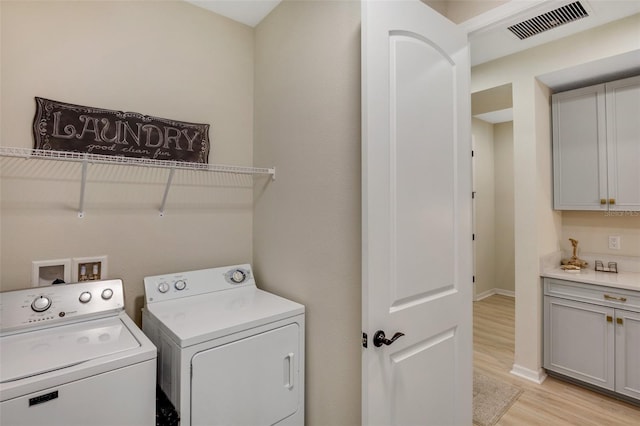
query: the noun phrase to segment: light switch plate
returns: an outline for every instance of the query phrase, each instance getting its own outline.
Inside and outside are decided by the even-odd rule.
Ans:
[[[608,239],[608,243],[609,249],[618,250],[622,249],[621,248],[620,236],[609,236]]]

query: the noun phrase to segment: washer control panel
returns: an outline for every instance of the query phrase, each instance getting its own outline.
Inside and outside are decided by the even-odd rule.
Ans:
[[[238,265],[162,275],[145,277],[144,282],[146,303],[151,303],[212,292],[232,289],[240,287],[255,286],[251,266],[247,264]]]
[[[26,328],[43,326],[65,322],[69,322],[94,316],[102,316],[124,310],[124,298],[122,280],[103,280],[69,284],[61,284],[0,293],[0,332],[3,334]]]

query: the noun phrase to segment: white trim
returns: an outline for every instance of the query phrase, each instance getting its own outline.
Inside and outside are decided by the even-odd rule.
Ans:
[[[545,3],[550,3],[546,0],[533,0],[529,1],[523,0],[514,0],[495,8],[485,12],[459,24],[460,27],[472,37],[480,33],[488,31],[509,20],[513,20],[514,18],[532,10],[538,10],[546,7]]]
[[[481,120],[488,123],[495,124],[506,122],[513,121],[513,108],[508,108],[504,109],[475,115],[473,117]]]
[[[488,290],[476,295],[474,299],[474,301],[479,301],[494,295],[500,295],[510,297],[514,297],[515,299],[515,293],[514,291],[497,288],[493,288],[493,289]]]
[[[493,290],[495,290],[495,294],[511,297],[515,298],[515,291],[497,288]]]
[[[546,372],[541,368],[536,371],[521,366],[513,363],[512,370],[509,372],[514,375],[528,380],[534,382],[538,384],[542,384],[547,377]]]
[[[232,1],[198,0],[184,0],[194,5],[208,10],[249,26],[254,27],[258,25],[282,0],[254,0]]]

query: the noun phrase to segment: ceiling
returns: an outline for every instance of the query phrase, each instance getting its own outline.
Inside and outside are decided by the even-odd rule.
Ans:
[[[473,66],[547,43],[617,20],[640,13],[640,0],[579,0],[590,16],[557,27],[525,39],[521,40],[508,30],[509,26],[577,1],[568,0],[421,0],[459,25],[469,34],[471,65]],[[599,83],[604,78],[619,78],[640,73],[640,50],[634,52],[583,65],[541,76],[538,78],[554,91],[567,90],[577,86]],[[183,0],[255,28],[282,0]],[[492,122],[509,121],[511,112],[510,107],[482,114],[482,119]]]
[[[185,0],[187,2],[211,11],[247,25],[254,27],[272,11],[282,0]]]
[[[469,33],[471,60],[473,66],[553,41],[617,20],[640,13],[640,0],[579,0],[590,15],[586,18],[563,25],[521,41],[506,28],[511,25],[565,5],[576,0],[531,1],[513,1],[470,19],[460,24]],[[640,49],[622,54],[542,75],[536,77],[554,92],[569,90],[575,88],[640,74]],[[512,120],[513,108],[497,109],[473,116],[493,124]]]
[[[444,14],[449,11],[453,19],[462,17],[466,18],[472,13],[479,13],[459,24],[469,35],[472,66],[486,62],[524,50],[629,16],[640,13],[640,0],[579,0],[590,14],[586,18],[563,25],[521,41],[506,28],[511,25],[565,5],[576,0],[513,0],[509,1],[463,0],[423,0]],[[190,3],[209,10],[250,26],[254,27],[278,5],[281,0],[184,0]],[[498,6],[486,11],[486,7]]]
[[[640,0],[579,0],[589,13],[588,17],[557,27],[521,41],[506,28],[511,25],[573,2],[577,0],[513,0],[507,3],[472,18],[460,24],[469,34],[472,67],[473,66],[486,62],[543,44],[592,28],[639,13],[640,13]]]

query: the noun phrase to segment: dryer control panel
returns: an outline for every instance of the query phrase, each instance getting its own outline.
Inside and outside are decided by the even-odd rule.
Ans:
[[[88,319],[92,317],[101,317],[118,313],[124,309],[124,302],[123,285],[121,280],[117,279],[67,284],[61,284],[0,293],[0,333],[5,334],[26,328],[39,327]]]
[[[251,286],[256,287],[250,264],[236,265],[216,268],[146,277],[144,278],[145,300],[147,304],[174,299],[219,291],[232,290],[236,288]]]

